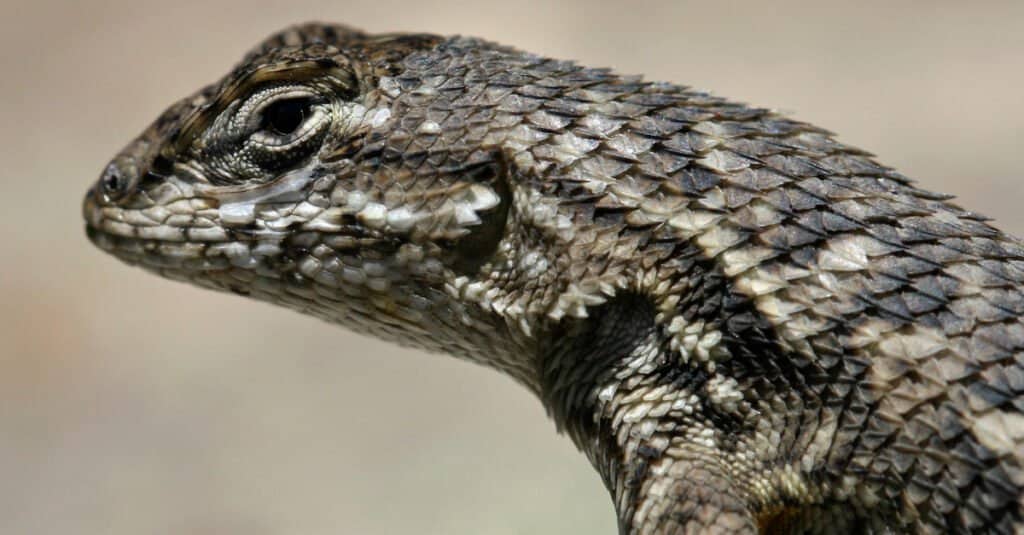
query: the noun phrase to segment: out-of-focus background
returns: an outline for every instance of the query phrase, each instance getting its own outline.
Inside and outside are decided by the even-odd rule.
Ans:
[[[170,534],[615,533],[613,510],[598,477],[565,437],[558,437],[537,401],[505,377],[452,359],[404,351],[283,310],[158,279],[100,254],[83,237],[79,199],[109,158],[169,103],[223,74],[251,44],[287,24],[310,19],[341,21],[373,31],[405,30],[479,35],[544,54],[705,88],[722,95],[782,110],[840,133],[840,140],[865,148],[930,188],[955,193],[963,205],[994,217],[1002,228],[1024,234],[1024,2],[807,2],[572,1],[376,2],[231,0],[105,1],[5,0],[0,8],[0,363],[0,534]]]

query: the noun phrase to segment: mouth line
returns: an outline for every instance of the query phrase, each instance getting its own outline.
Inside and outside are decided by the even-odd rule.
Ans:
[[[126,235],[106,230],[88,221],[85,225],[85,232],[89,240],[94,246],[128,264],[149,269],[197,272],[216,272],[239,268],[252,268],[256,264],[268,261],[272,264],[291,258],[303,251],[305,247],[289,246],[286,242],[293,233],[254,230],[230,229],[225,240],[166,240]],[[396,246],[385,239],[367,234],[366,229],[354,226],[343,228],[332,235],[348,237],[347,242],[334,242],[331,247],[337,252],[358,251],[370,248],[392,250]]]

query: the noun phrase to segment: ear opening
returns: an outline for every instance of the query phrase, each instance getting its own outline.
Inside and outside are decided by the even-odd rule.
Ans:
[[[466,180],[474,183],[487,185],[499,196],[499,202],[488,210],[477,213],[482,222],[471,229],[469,233],[455,241],[452,245],[451,252],[453,260],[450,267],[458,274],[468,276],[478,273],[485,264],[492,260],[500,243],[504,237],[512,202],[511,190],[507,178],[506,167],[499,162],[492,162],[473,170],[467,175]]]

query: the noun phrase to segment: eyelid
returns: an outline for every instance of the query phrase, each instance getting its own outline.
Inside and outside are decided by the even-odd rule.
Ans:
[[[209,87],[209,101],[191,112],[172,138],[172,150],[176,153],[184,153],[231,104],[269,89],[285,87],[298,90],[305,84],[317,88],[325,94],[337,97],[347,101],[358,98],[362,90],[369,90],[359,80],[354,65],[348,61],[337,62],[338,58],[331,56],[332,67],[326,70],[322,61],[313,60],[296,62],[290,61],[267,65],[253,71],[239,73],[219,87]],[[315,96],[326,102],[331,98],[316,94]]]

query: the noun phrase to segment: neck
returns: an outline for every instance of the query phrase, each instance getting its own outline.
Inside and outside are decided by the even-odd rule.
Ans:
[[[736,522],[749,528],[749,518],[740,513],[730,518],[728,511],[746,512],[750,507],[752,492],[745,482],[733,481],[729,470],[743,461],[723,456],[712,442],[713,424],[700,416],[704,409],[698,399],[708,390],[718,388],[717,380],[702,370],[681,366],[669,356],[665,334],[657,327],[655,308],[646,300],[637,296],[622,296],[597,309],[587,319],[566,325],[542,359],[541,389],[544,402],[561,430],[567,432],[600,473],[613,498],[623,533],[661,533],[667,526],[693,526],[695,511],[687,510],[711,500],[709,509],[719,511],[713,519],[696,519],[707,528]],[[708,485],[694,485],[694,481],[705,481]]]

